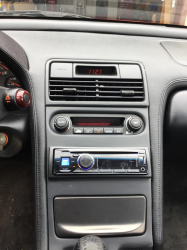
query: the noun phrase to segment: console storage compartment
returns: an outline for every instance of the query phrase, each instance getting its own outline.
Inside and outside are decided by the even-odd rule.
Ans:
[[[56,197],[54,200],[54,211],[55,227],[56,235],[61,238],[81,237],[81,236],[90,234],[97,235],[110,235],[114,236],[121,235],[141,235],[145,232],[146,222],[146,198],[143,196],[102,196],[96,197]]]

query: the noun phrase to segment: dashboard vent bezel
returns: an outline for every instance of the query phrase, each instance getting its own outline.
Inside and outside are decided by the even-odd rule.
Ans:
[[[148,88],[147,84],[147,80],[144,67],[140,62],[134,61],[113,61],[93,60],[83,60],[75,59],[77,60],[67,59],[50,59],[46,64],[46,105],[49,106],[73,107],[84,107],[85,109],[88,107],[120,107],[118,108],[127,107],[148,107],[149,105]],[[108,65],[115,64],[121,65],[122,64],[134,65],[135,64],[139,66],[140,68],[143,82],[144,92],[144,100],[142,101],[90,101],[61,101],[53,100],[55,101],[50,100],[49,95],[49,90],[50,70],[51,64],[55,62],[56,63],[62,63],[83,64],[104,64]],[[59,80],[59,78],[52,78],[55,80]]]

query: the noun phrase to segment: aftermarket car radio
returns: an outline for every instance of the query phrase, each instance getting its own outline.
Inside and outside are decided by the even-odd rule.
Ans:
[[[93,149],[77,148],[61,149],[53,149],[53,166],[52,175],[70,175],[74,174],[75,175],[84,174],[88,175],[89,174],[122,174],[148,174],[147,154],[145,149],[133,149],[115,150],[101,149],[97,149],[91,148]]]

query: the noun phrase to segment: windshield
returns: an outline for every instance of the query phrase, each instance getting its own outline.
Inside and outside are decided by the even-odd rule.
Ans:
[[[22,15],[34,17],[35,16],[39,17],[43,16],[52,17],[67,17],[68,15],[72,18],[83,18],[88,17],[92,19],[97,19],[119,21],[141,22],[145,23],[160,24],[187,26],[187,0],[117,0],[23,0],[12,0],[2,1],[0,0],[0,16],[10,16],[14,17]],[[59,14],[54,16],[54,13]]]

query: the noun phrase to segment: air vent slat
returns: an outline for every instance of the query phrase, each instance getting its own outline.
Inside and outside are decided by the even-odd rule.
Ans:
[[[96,96],[94,95],[87,96],[81,95],[75,95],[77,96],[73,95],[61,95],[55,96],[57,95],[51,95],[51,97],[60,98],[64,98],[62,97],[67,98],[65,97],[72,98],[70,97],[75,98],[86,98],[84,97],[88,98],[92,98]],[[103,98],[118,99],[130,99],[128,98],[132,99],[133,98],[137,99],[141,99],[144,97],[136,96],[131,97],[133,96],[129,97],[128,95],[127,97],[121,96],[98,96],[98,98]]]
[[[92,94],[99,93],[101,96],[101,94],[105,94],[106,92],[106,94],[110,93],[111,95],[111,91],[97,91],[83,90],[79,90],[75,93],[85,93],[83,94],[88,93],[94,93]],[[59,90],[50,90],[50,92],[55,92],[53,93],[59,92],[63,93],[67,91]],[[112,91],[113,94],[119,94],[120,96],[121,92],[122,91]],[[134,91],[135,94],[142,94],[145,92],[141,91]]]
[[[55,101],[113,101],[125,102],[124,101],[130,102],[139,101],[139,102],[144,100],[144,87],[143,80],[129,79],[97,79],[81,78],[79,79],[75,78],[69,79],[49,79],[49,96],[50,100]]]
[[[84,88],[86,87],[87,89],[95,87],[94,88],[96,87],[95,85],[91,86],[79,85],[49,85],[50,88],[62,88],[60,89],[65,88],[70,88],[68,87],[75,88]],[[96,86],[98,87],[96,88],[105,89],[109,88],[112,89],[132,89],[132,86]],[[138,87],[139,86],[133,86],[133,89],[143,89],[143,87],[142,86]]]
[[[109,79],[109,80],[105,81],[107,80],[100,80],[102,79],[96,80],[83,80],[85,79],[76,80],[70,79],[72,80],[66,80],[62,79],[64,80],[50,80],[50,83],[59,83],[57,82],[62,83],[69,83],[67,84],[71,83],[75,84],[80,83],[88,84],[90,83],[94,83],[111,84],[117,84],[121,83],[122,84],[142,84],[143,82],[142,80],[136,81],[128,81],[127,79],[125,82],[123,78],[123,80],[119,79],[118,81]]]

